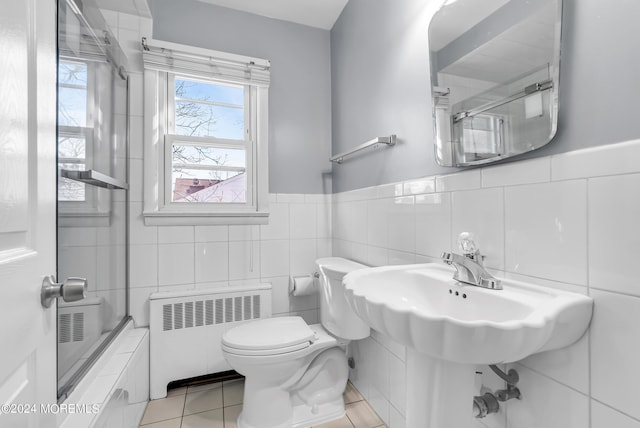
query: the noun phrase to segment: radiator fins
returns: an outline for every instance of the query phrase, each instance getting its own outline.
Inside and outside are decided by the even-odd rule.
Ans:
[[[166,331],[199,327],[206,325],[221,324],[244,321],[255,319],[259,319],[261,314],[261,302],[260,295],[241,296],[215,299],[200,300],[162,305],[162,330]]]
[[[58,329],[58,343],[81,342],[85,340],[84,312],[76,312],[74,313],[59,314],[58,320],[59,318]]]

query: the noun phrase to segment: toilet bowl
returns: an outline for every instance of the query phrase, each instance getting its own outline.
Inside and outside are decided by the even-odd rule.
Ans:
[[[246,377],[245,383],[243,409],[237,420],[237,428],[305,428],[342,417],[344,413],[343,395],[348,376],[346,346],[349,341],[368,337],[370,333],[369,327],[360,320],[350,308],[344,298],[342,279],[347,273],[367,266],[340,258],[323,258],[316,261],[320,276],[320,324],[309,325],[300,317],[295,316],[264,319],[244,324],[228,331],[223,335],[222,344],[223,353],[230,366]]]

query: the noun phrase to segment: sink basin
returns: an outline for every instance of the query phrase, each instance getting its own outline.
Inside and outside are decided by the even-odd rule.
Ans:
[[[452,279],[455,269],[446,265],[434,263],[373,268],[354,271],[344,278],[347,300],[359,317],[372,327],[400,343],[432,357],[462,364],[493,364],[518,361],[534,353],[565,347],[578,340],[588,327],[592,313],[592,299],[588,296],[501,278],[504,290],[493,290],[460,283]]]
[[[427,264],[383,267],[358,270],[345,276],[343,281],[347,300],[358,316],[372,327],[407,347],[406,426],[426,428],[470,428],[476,425],[471,410],[472,398],[479,393],[475,386],[475,373],[479,364],[494,364],[518,361],[534,353],[565,347],[578,340],[585,332],[591,319],[593,302],[588,296],[501,278],[502,290],[487,289],[461,283],[453,279],[454,268],[445,264]]]

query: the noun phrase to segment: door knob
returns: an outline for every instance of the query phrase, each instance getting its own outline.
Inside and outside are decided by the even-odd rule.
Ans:
[[[87,282],[85,278],[70,277],[63,283],[56,283],[55,276],[52,275],[44,277],[41,290],[41,303],[43,307],[48,308],[50,307],[53,300],[58,297],[62,297],[65,302],[71,302],[80,300],[86,298]]]

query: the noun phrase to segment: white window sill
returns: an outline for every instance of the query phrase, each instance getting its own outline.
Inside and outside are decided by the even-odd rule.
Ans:
[[[174,211],[168,212],[162,212],[155,211],[151,212],[143,212],[145,225],[150,226],[173,226],[196,225],[251,225],[268,224],[269,212],[191,212],[178,212]]]

